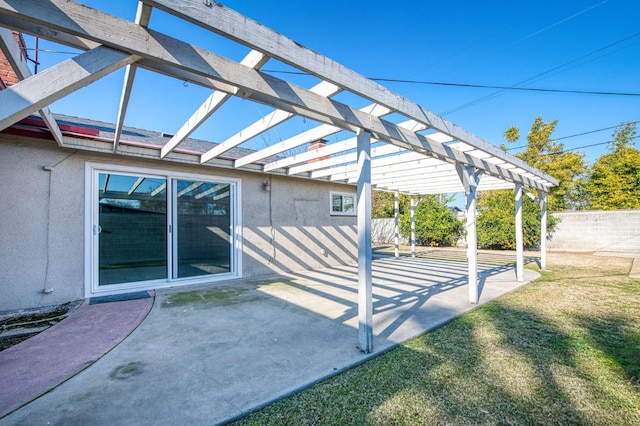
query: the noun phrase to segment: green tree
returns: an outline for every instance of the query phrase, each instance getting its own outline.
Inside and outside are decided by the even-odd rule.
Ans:
[[[498,191],[490,191],[481,193],[478,199],[478,215],[476,220],[478,244],[479,248],[492,249],[514,249],[516,245],[515,220],[515,190],[500,190]],[[523,195],[522,211],[523,221],[523,243],[526,248],[538,248],[540,243],[541,218],[539,205],[528,197]],[[556,227],[559,221],[549,213],[547,219],[547,230],[550,234]]]
[[[635,122],[626,122],[614,130],[614,140],[609,149],[609,153],[601,155],[594,163],[583,184],[585,192],[590,202],[590,208],[607,210],[620,209],[640,209],[640,151],[633,146],[637,131]]]
[[[542,117],[538,116],[533,122],[527,137],[527,144],[525,150],[515,155],[532,166],[554,177],[559,181],[559,185],[551,189],[548,199],[549,210],[553,211],[564,210],[570,206],[570,197],[583,174],[586,170],[586,163],[584,159],[584,153],[565,152],[563,144],[553,140],[551,136],[559,120],[544,122]],[[518,127],[511,127],[505,133],[505,137],[508,142],[512,143],[518,140],[520,135]]]
[[[586,167],[583,153],[565,152],[563,144],[552,140],[552,134],[558,121],[544,122],[540,115],[533,122],[527,137],[527,143],[524,151],[520,152],[516,156],[530,165],[556,178],[559,182],[559,186],[552,189],[547,198],[548,210],[564,210],[569,204],[570,196]],[[478,213],[477,224],[478,244],[481,248],[504,249],[512,249],[516,247],[515,234],[515,198],[513,189],[480,193],[477,205]],[[533,201],[524,195],[523,200],[523,230],[525,247],[538,247],[540,240],[540,207]],[[513,143],[520,139],[520,131],[516,126],[505,130],[504,136],[508,143]],[[548,213],[547,218],[547,229],[550,234],[555,228],[558,220]]]
[[[391,192],[377,191],[373,190],[372,193],[372,218],[376,219],[379,218],[390,218],[394,217],[395,211],[394,202],[395,194]],[[408,195],[400,194],[399,197],[399,213],[402,214],[410,208],[410,199]]]
[[[437,195],[427,195],[422,198],[415,211],[416,239],[416,243],[420,245],[437,246],[449,246],[454,245],[463,234],[464,230],[464,225],[447,205],[454,198],[443,194]],[[410,207],[400,216],[400,232],[403,237],[410,237],[411,233]]]

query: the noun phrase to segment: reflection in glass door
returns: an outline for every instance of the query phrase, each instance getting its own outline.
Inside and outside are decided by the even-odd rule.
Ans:
[[[152,170],[118,167],[113,170],[91,165],[91,172],[90,221],[87,228],[89,264],[89,294],[122,292],[132,289],[159,288],[177,284],[200,283],[237,276],[239,268],[237,237],[239,181],[202,175],[181,174],[177,176],[155,174]]]
[[[99,286],[167,278],[167,180],[162,178],[108,173],[99,173],[98,178],[98,225],[97,229],[98,241]]]
[[[185,180],[175,180],[174,232],[173,237],[173,278],[182,278],[223,273],[231,272],[231,248],[232,250],[230,192],[231,186],[227,183],[222,183]]]

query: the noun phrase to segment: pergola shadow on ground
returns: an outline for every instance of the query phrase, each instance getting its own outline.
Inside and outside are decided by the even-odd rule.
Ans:
[[[228,421],[354,366],[441,325],[474,308],[468,301],[468,277],[465,259],[436,259],[426,253],[414,258],[385,257],[373,260],[373,351],[367,354],[359,350],[358,327],[358,269],[356,265],[270,276],[259,280],[240,280],[221,285],[158,291],[153,308],[141,325],[123,342],[89,368],[1,420],[0,424],[32,423],[46,421],[59,424],[77,423],[108,424],[118,423],[155,424],[159,418],[168,423],[214,424]],[[538,273],[526,269],[525,282],[518,282],[510,257],[501,262],[479,265],[481,287],[479,304],[483,304],[536,278]],[[457,253],[440,252],[449,257]]]

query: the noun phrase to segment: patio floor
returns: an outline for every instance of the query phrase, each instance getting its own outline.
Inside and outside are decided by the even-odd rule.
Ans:
[[[91,366],[51,391],[0,420],[0,424],[32,424],[39,423],[66,424],[214,424],[227,421],[347,369],[440,325],[473,308],[469,303],[464,253],[436,251],[413,258],[377,258],[373,263],[374,305],[374,354],[364,354],[358,350],[357,313],[357,268],[353,266],[280,275],[258,280],[228,282],[223,285],[194,287],[157,291],[154,306],[139,327],[120,344]],[[480,305],[524,284],[517,282],[512,266],[513,254],[480,258]],[[537,273],[525,269],[525,284],[538,277]]]

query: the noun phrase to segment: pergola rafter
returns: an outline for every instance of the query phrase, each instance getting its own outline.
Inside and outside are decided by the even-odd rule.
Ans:
[[[20,49],[14,38],[12,32],[4,28],[0,28],[0,49],[4,54],[17,77],[22,80],[31,76],[32,74]],[[62,133],[48,106],[43,106],[38,112],[60,147],[64,145]]]
[[[6,1],[0,3],[3,15],[15,18],[19,15],[28,15],[31,28],[33,24],[59,31],[63,31],[74,37],[116,47],[113,40],[118,40],[117,47],[133,56],[143,57],[138,66],[150,66],[160,72],[170,73],[180,79],[184,73],[174,73],[175,67],[191,76],[200,75],[199,82],[219,90],[221,84],[227,92],[274,106],[348,130],[366,128],[377,139],[448,161],[460,162],[483,170],[487,173],[539,190],[547,190],[549,185],[509,171],[503,167],[444,145],[436,137],[426,136],[401,128],[397,125],[276,78],[231,61],[204,50],[145,28],[139,25],[83,7],[71,2],[27,2],[9,5]],[[402,106],[395,111],[453,138],[462,139],[481,150],[499,158],[508,157],[509,162],[526,171],[531,167],[445,121],[433,118],[433,114],[401,97],[400,103],[397,95],[389,96],[388,90],[382,90],[374,96],[369,93],[379,86],[352,72],[339,73],[339,79],[334,72],[323,76],[316,70],[315,74],[328,81],[345,86],[344,75],[352,75],[351,91],[367,98],[371,98],[381,105]],[[297,46],[301,59],[297,65],[299,69],[307,70],[310,66],[305,59],[307,50]],[[94,19],[100,21],[103,25],[81,27],[71,23]],[[199,8],[198,2],[183,2],[174,6],[182,8],[186,4]],[[268,55],[282,60],[282,52],[267,51]],[[192,16],[189,21],[208,27]],[[553,185],[553,178],[543,175],[543,179]],[[250,43],[255,49],[259,43],[250,39]],[[160,2],[144,2],[157,7]],[[268,36],[283,37],[271,31]],[[247,26],[256,24],[249,20]],[[182,16],[179,12],[173,11],[175,15]],[[46,7],[55,4],[56,8]],[[64,19],[59,15],[64,12]],[[105,34],[107,27],[110,34]]]

